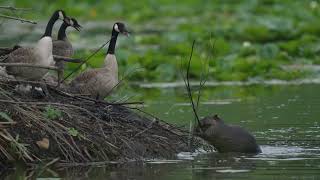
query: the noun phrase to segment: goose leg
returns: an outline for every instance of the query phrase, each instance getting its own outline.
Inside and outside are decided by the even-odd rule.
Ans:
[[[37,87],[33,85],[32,85],[31,89],[31,93],[32,97],[37,98],[42,98],[46,97],[50,95],[48,89],[47,90],[47,85],[45,83],[41,83],[39,87]]]
[[[40,86],[40,87],[42,90],[44,97],[49,96],[50,95],[46,84],[44,80],[43,82]]]
[[[60,86],[63,73],[63,70],[60,69],[58,72],[58,75],[57,86],[55,87],[59,88]]]
[[[100,100],[100,94],[99,93],[97,94],[95,99],[98,100]]]
[[[61,83],[61,80],[63,76],[64,72],[64,65],[62,61],[60,61],[56,63],[56,67],[58,68],[58,72],[57,73],[58,77],[57,88],[59,88]]]
[[[31,96],[34,98],[43,98],[45,96],[43,92],[41,91],[43,90],[40,91],[37,89],[36,88],[34,85],[31,85]]]

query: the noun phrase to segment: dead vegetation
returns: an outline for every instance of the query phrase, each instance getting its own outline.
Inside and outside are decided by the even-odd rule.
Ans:
[[[188,133],[179,129],[145,113],[141,114],[133,110],[136,103],[109,103],[71,94],[57,89],[53,86],[47,85],[49,95],[40,99],[29,93],[24,93],[17,91],[16,86],[28,83],[39,86],[41,82],[27,82],[5,79],[0,80],[0,162],[7,162],[21,160],[25,162],[36,162],[58,158],[60,163],[82,163],[102,161],[119,161],[138,160],[154,158],[172,158],[179,152],[184,151],[188,151],[187,140]]]

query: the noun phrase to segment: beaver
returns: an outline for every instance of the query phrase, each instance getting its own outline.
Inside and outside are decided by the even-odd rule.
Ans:
[[[200,120],[200,125],[197,126],[194,131],[195,134],[214,146],[217,151],[223,153],[229,152],[250,153],[256,154],[261,153],[261,150],[254,137],[254,136],[244,129],[239,126],[231,125],[226,124],[222,119],[218,117],[218,114],[213,116],[208,116]]]

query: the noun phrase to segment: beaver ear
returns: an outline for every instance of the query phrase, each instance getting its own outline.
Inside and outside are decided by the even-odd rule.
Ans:
[[[221,120],[216,113],[213,117],[214,120],[219,121]]]

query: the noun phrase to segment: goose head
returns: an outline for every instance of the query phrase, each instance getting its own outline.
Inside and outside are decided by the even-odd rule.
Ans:
[[[58,19],[62,20],[68,24],[70,24],[70,20],[66,15],[66,13],[62,10],[56,10],[53,15],[53,16],[57,21]]]
[[[129,32],[126,28],[125,24],[121,22],[116,22],[113,27],[113,31],[114,31],[118,33],[120,33],[126,36],[129,36]]]
[[[80,31],[82,27],[77,21],[75,18],[71,18],[70,21],[70,26],[74,27],[77,31]]]

